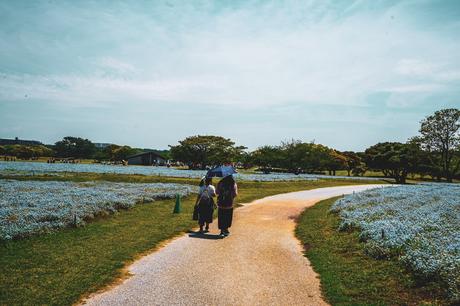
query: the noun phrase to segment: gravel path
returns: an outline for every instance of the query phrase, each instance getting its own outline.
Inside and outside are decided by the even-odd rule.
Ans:
[[[236,210],[230,236],[224,239],[217,239],[218,230],[216,221],[212,223],[211,230],[205,237],[188,234],[174,240],[158,251],[144,257],[137,261],[128,268],[133,275],[118,285],[105,292],[94,295],[83,303],[91,305],[326,305],[321,296],[319,279],[304,256],[301,245],[294,235],[295,219],[303,210],[321,200],[335,196],[369,189],[381,185],[360,185],[317,189],[278,195],[255,201]]]

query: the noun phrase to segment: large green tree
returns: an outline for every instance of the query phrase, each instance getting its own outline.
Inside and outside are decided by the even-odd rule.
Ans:
[[[259,148],[252,152],[250,156],[251,163],[261,168],[264,172],[269,173],[272,167],[279,167],[281,158],[283,154],[281,148],[276,146],[270,146],[266,145]]]
[[[341,153],[336,150],[328,148],[328,155],[324,162],[325,169],[329,171],[329,175],[336,175],[336,171],[346,169],[348,160],[347,156]]]
[[[298,140],[287,141],[282,143],[280,147],[280,154],[279,158],[278,167],[285,169],[290,172],[294,172],[298,170],[304,168],[304,160],[310,150],[309,149],[309,144],[302,142]]]
[[[452,108],[440,110],[422,120],[420,129],[421,137],[420,137],[422,148],[434,154],[437,158],[432,159],[432,164],[440,168],[441,175],[451,182],[453,175],[459,170],[460,162],[457,158],[460,147],[460,135],[459,131],[460,127],[460,110]]]
[[[178,145],[170,146],[170,154],[173,159],[187,164],[192,169],[204,169],[209,166],[214,166],[236,161],[246,147],[236,146],[232,140],[218,136],[206,135],[207,136],[198,135],[185,138],[184,140],[179,141]]]
[[[127,157],[142,152],[142,150],[140,149],[136,149],[129,146],[121,146],[114,144],[112,144],[98,151],[95,157],[100,160],[104,159],[107,160],[116,161],[127,160]]]
[[[60,141],[56,142],[54,148],[57,157],[63,157],[86,158],[92,158],[95,152],[96,152],[96,148],[94,144],[90,140],[77,137],[73,137],[67,136],[69,137],[65,137]]]
[[[316,144],[312,142],[307,143],[297,140],[283,142],[280,146],[263,146],[252,152],[252,159],[254,164],[264,169],[272,167],[282,169],[289,172],[296,172],[300,170],[308,172],[317,172],[327,170],[334,175],[336,170],[345,169],[345,165],[347,158],[339,152],[320,144]]]
[[[113,152],[112,160],[120,161],[123,160],[127,160],[129,156],[131,156],[141,152],[141,150],[133,148],[129,146],[121,146]]]
[[[345,156],[345,168],[347,171],[349,177],[353,172],[354,176],[362,172],[362,161],[361,157],[357,153],[350,151],[345,151],[340,153],[344,156]]]
[[[415,171],[417,164],[417,155],[418,149],[415,145],[396,142],[385,142],[383,143],[379,143],[366,149],[365,154],[365,161],[368,168],[378,171],[382,171],[387,176],[394,178],[397,183],[405,184],[408,173]]]
[[[408,143],[418,148],[418,152],[414,152],[414,160],[416,160],[416,164],[414,173],[420,175],[422,178],[427,175],[434,179],[441,180],[443,175],[442,170],[440,166],[440,155],[423,149],[423,142],[421,138],[417,136],[409,139]]]

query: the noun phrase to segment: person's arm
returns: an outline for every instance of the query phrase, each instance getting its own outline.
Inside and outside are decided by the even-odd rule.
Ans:
[[[216,191],[215,187],[211,185],[209,189],[210,191],[210,195],[211,197],[215,197],[216,195]]]
[[[236,182],[234,185],[234,192],[233,197],[237,197],[238,195],[238,190]]]
[[[197,205],[201,197],[202,193],[202,191],[200,187],[195,203],[195,205]]]

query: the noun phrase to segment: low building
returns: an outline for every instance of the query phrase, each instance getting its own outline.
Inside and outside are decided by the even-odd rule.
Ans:
[[[167,160],[160,155],[152,151],[148,151],[150,152],[145,152],[134,155],[128,157],[128,165],[149,165],[147,166],[156,165],[160,165],[158,166],[166,165]]]
[[[38,141],[32,140],[24,140],[20,139],[17,137],[14,138],[16,139],[0,139],[0,145],[26,145],[31,146],[38,145],[42,145],[42,143]]]

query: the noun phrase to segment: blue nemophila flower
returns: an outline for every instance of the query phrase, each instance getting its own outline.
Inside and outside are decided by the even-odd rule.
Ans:
[[[453,300],[460,300],[460,184],[420,184],[418,185],[378,188],[346,196],[338,201],[332,206],[331,211],[338,213],[341,218],[339,229],[356,228],[361,230],[360,236],[362,241],[366,241],[366,252],[370,255],[378,258],[396,256],[411,270],[420,278],[431,279],[437,279],[445,284],[450,295]]]
[[[178,194],[185,197],[192,192],[196,192],[197,187],[179,184],[166,184],[162,183],[144,184],[100,182],[89,182],[83,183],[48,181],[47,182],[37,181],[0,180],[0,239],[10,239],[23,237],[33,234],[47,232],[59,228],[83,225],[85,221],[93,218],[98,215],[112,213],[120,209],[130,208],[139,202],[149,202],[159,199],[173,198]]]
[[[105,173],[128,174],[154,175],[172,177],[201,178],[206,174],[206,171],[198,170],[180,170],[172,168],[160,167],[151,167],[147,166],[143,167],[138,166],[134,167],[129,167],[117,165],[89,164],[67,164],[63,163],[51,164],[36,162],[4,162],[0,161],[0,174],[9,175],[40,175],[63,176],[66,172],[83,173]],[[317,180],[318,178],[349,179],[349,177],[343,176],[329,176],[323,175],[301,174],[297,175],[289,173],[275,173],[267,174],[257,173],[249,174],[241,173],[236,175],[237,179],[252,181],[302,181]],[[353,177],[353,179],[366,180],[373,180],[373,178],[363,177]]]

